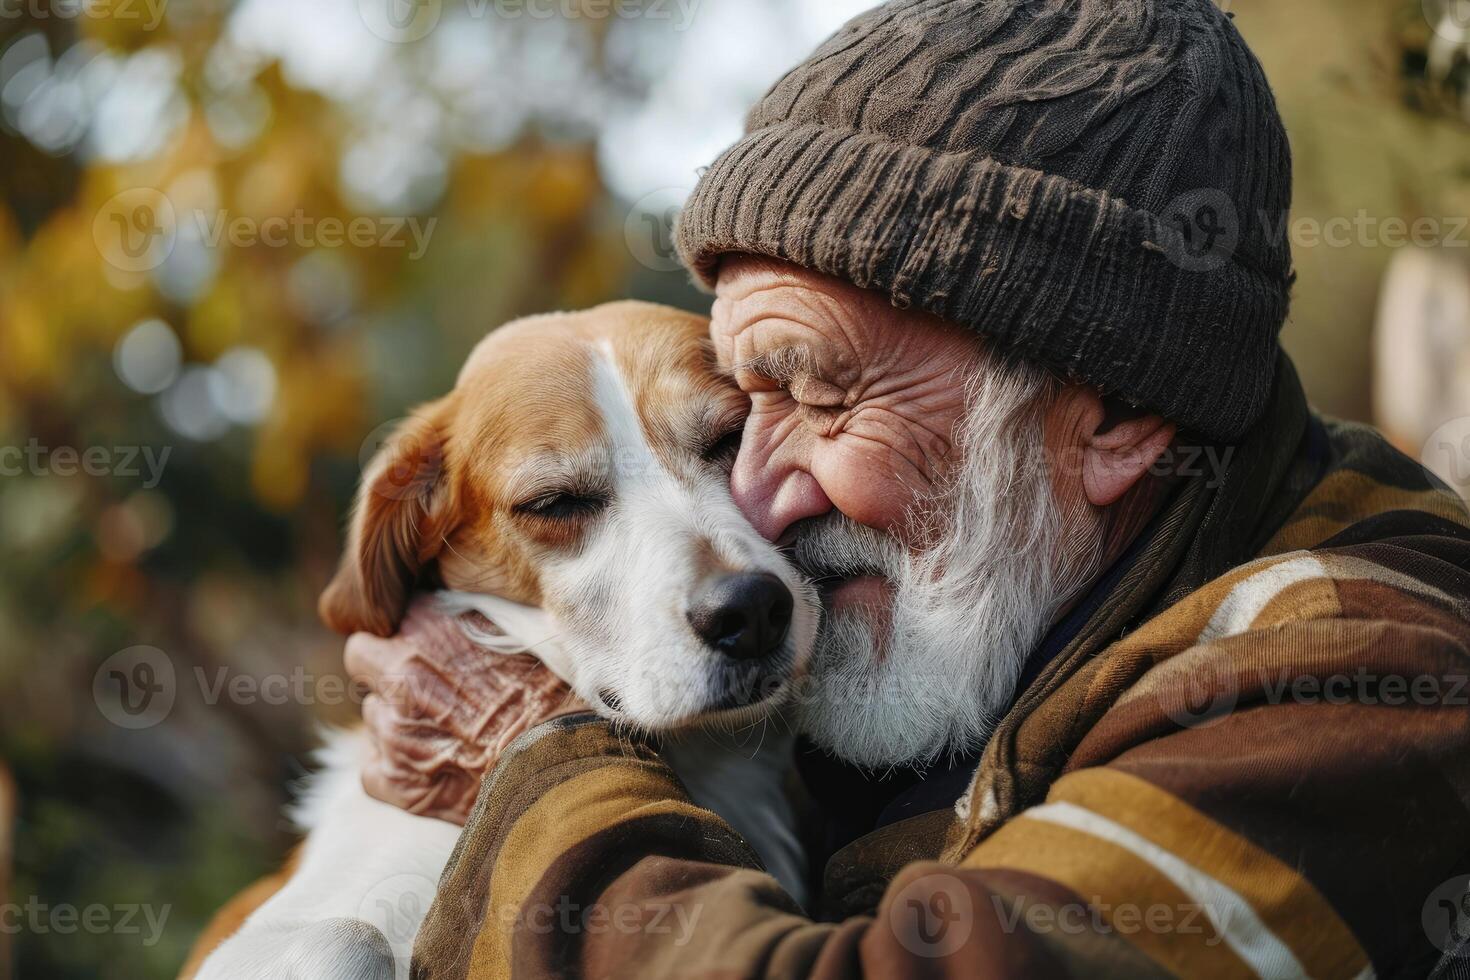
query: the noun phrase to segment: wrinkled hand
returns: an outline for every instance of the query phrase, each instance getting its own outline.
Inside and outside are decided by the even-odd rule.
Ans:
[[[396,636],[386,639],[365,633],[354,634],[346,643],[345,663],[351,677],[368,688],[362,715],[373,751],[362,776],[368,794],[414,813],[465,824],[483,776],[495,764],[506,747],[523,732],[548,719],[586,709],[562,681],[531,655],[507,656],[485,651],[467,639],[454,619],[440,611],[428,597],[418,598],[410,608]]]

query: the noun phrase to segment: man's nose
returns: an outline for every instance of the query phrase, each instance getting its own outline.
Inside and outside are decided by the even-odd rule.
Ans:
[[[793,465],[781,463],[770,453],[749,445],[749,441],[741,447],[731,474],[730,489],[735,503],[757,532],[770,541],[777,541],[791,525],[803,519],[828,513],[834,506],[816,479],[808,472]]]

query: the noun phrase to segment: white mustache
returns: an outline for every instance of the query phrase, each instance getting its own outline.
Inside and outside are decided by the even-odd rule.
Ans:
[[[792,562],[809,578],[840,577],[844,578],[872,574],[895,578],[902,574],[907,552],[894,536],[859,523],[836,511],[819,517],[807,519],[798,526],[790,554]]]

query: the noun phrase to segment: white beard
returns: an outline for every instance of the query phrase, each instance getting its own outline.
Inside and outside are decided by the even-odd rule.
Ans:
[[[1025,661],[1079,581],[1086,581],[1090,556],[1064,544],[1063,523],[1052,495],[1041,423],[1054,386],[1039,371],[988,362],[977,371],[956,449],[962,460],[953,479],[910,518],[908,540],[930,543],[914,554],[895,537],[833,513],[800,530],[794,549],[796,563],[813,576],[881,574],[894,590],[887,630],[871,610],[853,608],[824,616],[808,675],[793,697],[799,728],[818,746],[848,762],[875,769],[926,765],[947,754],[981,746],[1010,702]]]

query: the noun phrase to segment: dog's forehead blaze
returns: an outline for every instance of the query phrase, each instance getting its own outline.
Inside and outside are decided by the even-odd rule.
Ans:
[[[650,448],[669,465],[688,455],[693,428],[712,413],[740,409],[746,402],[732,381],[717,371],[708,333],[708,318],[657,307],[653,316],[643,316],[619,329],[612,323],[604,346],[626,385]]]

